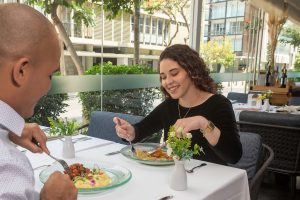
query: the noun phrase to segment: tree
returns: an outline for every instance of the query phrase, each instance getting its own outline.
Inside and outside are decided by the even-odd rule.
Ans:
[[[268,37],[269,41],[268,46],[268,60],[271,67],[271,73],[273,78],[272,82],[274,83],[276,78],[274,75],[275,57],[275,51],[277,46],[278,38],[283,26],[285,23],[287,19],[287,14],[286,16],[287,8],[285,8],[285,10],[282,15],[279,16],[274,14],[275,13],[268,13],[268,18],[267,22],[268,26]]]
[[[281,43],[290,44],[295,48],[300,46],[300,27],[296,26],[290,26],[283,28],[281,36],[283,37],[280,40]]]
[[[209,41],[205,44],[201,45],[201,50],[200,50],[202,58],[203,58],[205,62],[209,65],[215,64],[219,64],[223,65],[227,68],[232,65],[233,65],[235,54],[233,53],[231,45],[229,41],[225,39],[221,44],[214,40]]]
[[[139,45],[140,41],[139,36],[139,22],[140,14],[141,0],[103,0],[104,4],[104,7],[105,11],[109,12],[107,17],[111,19],[115,18],[121,11],[132,14],[133,12],[132,10],[134,10],[134,66],[139,64]]]
[[[79,75],[83,75],[83,68],[81,62],[71,41],[62,23],[57,14],[57,11],[60,6],[73,10],[74,12],[73,18],[77,24],[82,24],[82,21],[86,26],[93,25],[93,11],[92,7],[88,3],[88,1],[84,0],[27,0],[28,5],[37,5],[41,7],[44,11],[45,13],[50,14],[53,21],[53,23],[57,28],[62,39],[67,49],[70,53],[72,59]]]
[[[179,29],[179,24],[178,17],[177,13],[179,13],[183,19],[186,25],[187,31],[189,34],[189,25],[188,20],[185,14],[184,8],[190,3],[190,0],[164,0],[166,1],[160,0],[153,0],[149,2],[145,8],[145,10],[149,11],[151,13],[158,11],[160,11],[167,15],[170,19],[169,24],[170,24],[172,20],[176,25],[176,30],[172,36],[171,36],[169,41],[166,45],[168,46],[172,44],[173,39],[175,38],[178,33]],[[185,43],[186,43],[188,39],[188,35],[185,39]]]

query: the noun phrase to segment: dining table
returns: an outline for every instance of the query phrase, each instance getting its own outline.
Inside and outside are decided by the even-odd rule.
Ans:
[[[182,191],[176,191],[170,188],[169,184],[170,178],[174,165],[156,166],[144,164],[128,158],[120,153],[112,155],[106,155],[107,153],[121,150],[125,145],[106,140],[101,139],[84,135],[77,135],[72,138],[78,141],[74,143],[75,149],[75,158],[65,160],[62,156],[62,148],[63,144],[62,139],[58,138],[47,142],[48,148],[53,156],[64,160],[68,163],[83,163],[87,161],[97,163],[109,163],[123,167],[127,169],[131,172],[131,177],[129,181],[124,184],[117,187],[96,193],[88,194],[78,194],[78,199],[83,200],[90,200],[94,199],[105,200],[113,200],[117,199],[128,200],[158,200],[166,196],[172,196],[174,200],[223,200],[227,199],[234,200],[250,200],[248,181],[247,174],[245,170],[227,166],[212,163],[204,161],[191,159],[185,162],[185,168],[189,169],[202,163],[206,163],[207,165],[197,169],[192,173],[187,173],[187,178],[188,186],[186,190]],[[44,153],[40,154],[34,154],[27,150],[19,148],[28,158],[34,170],[35,182],[35,189],[39,192],[43,186],[40,177],[41,172],[54,164],[54,160]],[[81,140],[78,138],[86,138]]]

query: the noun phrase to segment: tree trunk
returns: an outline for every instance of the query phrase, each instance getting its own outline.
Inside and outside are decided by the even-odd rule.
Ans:
[[[139,63],[139,57],[140,51],[139,53],[140,37],[139,23],[140,13],[140,0],[134,0],[134,65],[138,65]]]
[[[268,60],[270,64],[271,68],[271,83],[273,86],[276,82],[276,78],[277,78],[274,73],[275,73],[275,54],[276,48],[278,41],[278,37],[281,31],[283,26],[285,23],[287,19],[286,15],[284,13],[283,16],[275,16],[274,14],[270,14],[269,12],[268,20],[268,24],[269,30],[268,29],[269,43],[269,56]]]
[[[59,32],[60,36],[63,40],[66,47],[69,52],[72,59],[79,75],[83,75],[83,68],[81,64],[80,60],[67,33],[63,25],[57,15],[57,11],[58,5],[54,5],[52,6],[51,17],[52,19],[54,24],[57,28]]]

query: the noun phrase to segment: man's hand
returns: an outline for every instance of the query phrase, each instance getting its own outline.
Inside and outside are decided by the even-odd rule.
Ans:
[[[40,195],[40,199],[43,200],[73,200],[77,199],[77,194],[78,192],[76,188],[68,175],[60,173],[61,172],[56,171],[49,177],[41,191]]]
[[[26,123],[25,125],[22,133],[21,136],[19,136],[14,133],[10,132],[9,135],[9,139],[16,144],[25,148],[29,150],[34,153],[40,153],[44,152],[48,154],[49,154],[49,151],[46,145],[47,137],[44,132],[40,129],[39,125],[35,123]],[[39,145],[38,146],[34,143],[31,141],[36,140]]]

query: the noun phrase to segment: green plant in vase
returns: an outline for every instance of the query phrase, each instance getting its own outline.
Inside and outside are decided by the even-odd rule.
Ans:
[[[67,118],[63,119],[53,120],[52,118],[48,118],[50,125],[50,136],[64,136],[63,146],[62,151],[62,156],[65,158],[74,158],[75,156],[75,149],[74,144],[72,141],[72,135],[74,135],[79,127],[79,124],[75,121],[77,120],[68,120]]]
[[[77,120],[68,120],[67,118],[63,119],[59,118],[61,119],[54,120],[53,118],[49,117],[48,120],[49,120],[50,128],[50,136],[71,136],[75,134],[77,130],[80,126],[79,125],[76,121]]]

